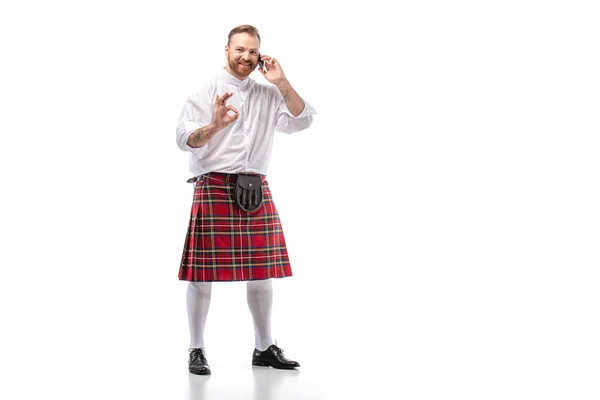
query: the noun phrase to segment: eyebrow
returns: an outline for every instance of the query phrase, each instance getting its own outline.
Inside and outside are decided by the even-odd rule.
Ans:
[[[245,49],[245,47],[241,46],[235,46],[236,49]],[[258,48],[251,48],[253,49],[249,49],[252,50],[258,50]]]

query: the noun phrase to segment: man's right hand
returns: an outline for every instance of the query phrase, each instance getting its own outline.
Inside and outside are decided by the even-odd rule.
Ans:
[[[234,94],[232,92],[228,92],[220,97],[217,93],[213,107],[213,118],[211,124],[217,132],[218,132],[225,128],[239,118],[239,113],[237,109],[231,105],[227,106],[226,104],[227,100]],[[227,113],[230,111],[234,113],[233,117]]]
[[[234,93],[228,92],[221,97],[219,97],[217,93],[213,107],[213,116],[211,124],[195,130],[189,137],[187,143],[191,148],[197,148],[205,146],[208,142],[208,141],[222,130],[239,118],[239,112],[232,106],[227,106],[226,102]],[[233,117],[228,114],[229,111],[234,112]]]

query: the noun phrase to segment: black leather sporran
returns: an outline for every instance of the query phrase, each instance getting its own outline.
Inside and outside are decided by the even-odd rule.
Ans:
[[[262,179],[260,175],[245,175],[241,174],[237,177],[234,194],[234,198],[237,205],[243,210],[247,212],[255,212],[261,207],[263,200]]]

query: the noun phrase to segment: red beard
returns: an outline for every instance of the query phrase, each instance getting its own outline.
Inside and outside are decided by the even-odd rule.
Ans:
[[[250,62],[251,63],[244,63],[243,61],[239,60],[230,60],[229,62],[229,66],[231,70],[236,72],[239,75],[244,77],[250,75],[251,72],[255,69],[256,65],[255,65]]]

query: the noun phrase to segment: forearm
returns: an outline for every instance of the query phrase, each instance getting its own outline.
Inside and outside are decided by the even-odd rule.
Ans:
[[[211,125],[207,125],[207,126],[197,129],[189,136],[187,143],[191,148],[197,148],[202,147],[207,144],[210,139],[219,132]]]
[[[303,100],[293,88],[287,80],[277,86],[283,96],[287,106],[291,113],[296,117],[300,115],[304,109],[305,105]]]

